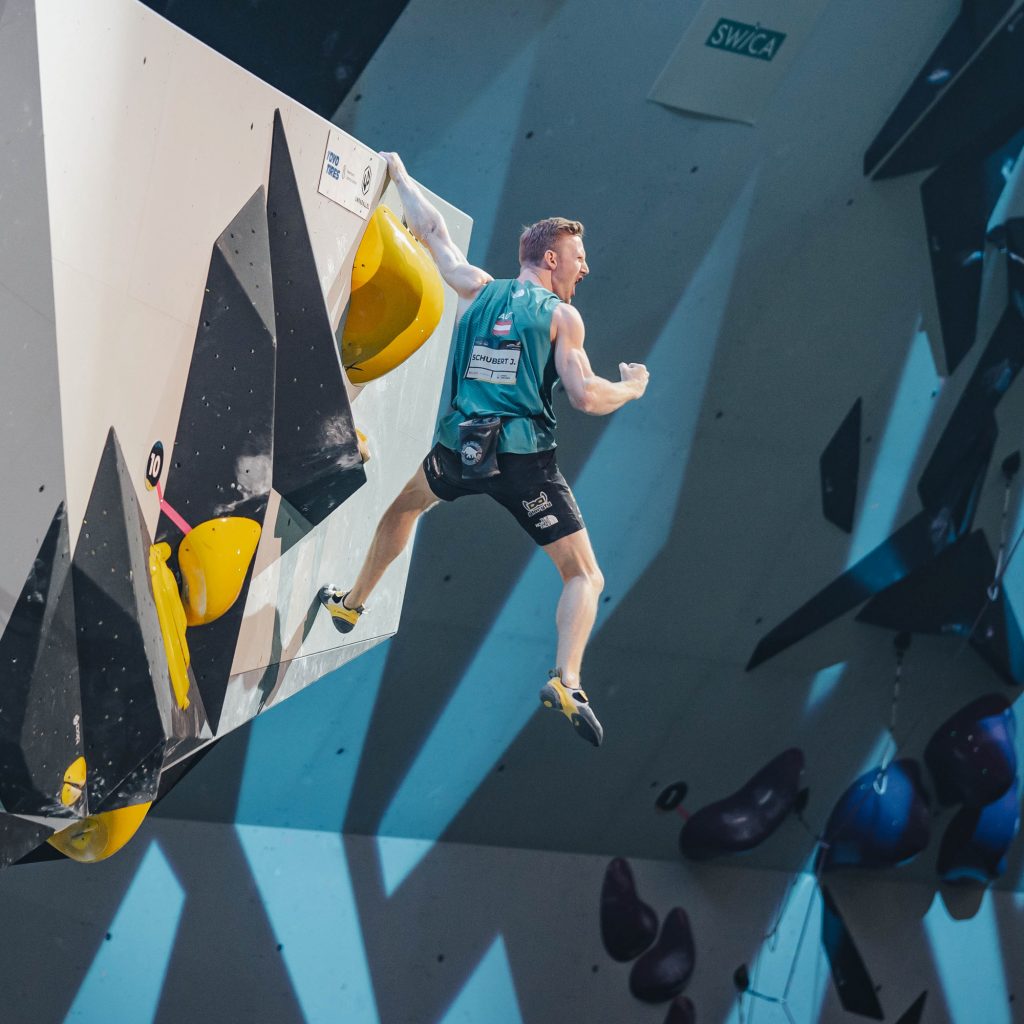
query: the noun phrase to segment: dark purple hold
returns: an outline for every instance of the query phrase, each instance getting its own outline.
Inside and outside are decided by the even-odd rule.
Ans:
[[[982,808],[965,806],[952,819],[943,836],[936,869],[944,882],[958,884],[987,884],[999,878],[1006,871],[1006,856],[1018,832],[1020,823],[1020,801],[1017,782],[1015,781],[1001,798]]]
[[[1000,694],[988,694],[971,702],[939,726],[925,747],[924,758],[936,786],[936,796],[942,805],[966,804],[978,807],[988,805],[1004,795],[1016,776],[1015,719],[1009,701]]]
[[[630,976],[630,989],[634,997],[645,1002],[654,1003],[664,1002],[672,999],[684,989],[693,971],[695,964],[695,948],[691,928],[685,911],[680,908],[673,908],[666,917],[657,943],[634,963]]]
[[[723,854],[746,851],[758,846],[774,832],[793,808],[800,791],[800,779],[804,764],[803,753],[797,748],[790,748],[779,755],[761,769],[739,790],[730,796],[704,807],[691,816],[680,832],[679,845],[682,855],[692,860],[705,860]]]
[[[820,858],[824,870],[846,867],[873,869],[891,867],[909,860],[924,849],[929,839],[929,801],[922,783],[919,765],[914,760],[902,759],[894,762],[885,769],[875,768],[861,775],[839,798],[826,825]]]
[[[630,865],[623,857],[611,860],[606,870],[601,894],[600,913],[602,941],[608,954],[616,961],[625,962],[635,958],[651,945],[657,935],[658,925],[657,916],[653,909],[639,898]]]
[[[677,996],[670,1005],[664,1024],[696,1024],[696,1011],[693,1002],[686,996]]]

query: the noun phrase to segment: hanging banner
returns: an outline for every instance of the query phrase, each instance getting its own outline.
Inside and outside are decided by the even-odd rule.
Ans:
[[[754,124],[797,54],[827,0],[786,0],[785,4],[763,0],[705,0],[647,98],[670,107],[708,116]]]

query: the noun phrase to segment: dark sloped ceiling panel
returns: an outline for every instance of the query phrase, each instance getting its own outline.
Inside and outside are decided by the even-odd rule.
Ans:
[[[1012,0],[991,0],[983,4],[965,0],[962,12],[865,155],[865,172],[882,179],[934,167],[955,153],[976,146],[988,149],[1010,136],[1024,117],[1024,96],[1019,87],[1019,70],[1024,60],[1024,33],[1018,31],[1019,13],[1014,13]]]
[[[205,0],[143,0],[147,5],[190,34],[322,116],[330,117],[407,5],[408,0],[381,0],[356,8],[314,0],[297,0],[288,4],[212,4]]]

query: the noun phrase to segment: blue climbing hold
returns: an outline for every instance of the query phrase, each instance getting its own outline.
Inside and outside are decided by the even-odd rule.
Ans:
[[[827,822],[819,858],[823,871],[846,867],[865,868],[885,868],[908,861],[924,849],[929,839],[929,800],[922,782],[920,768],[916,761],[904,759],[895,761],[885,768],[875,768],[861,775],[839,798]]]

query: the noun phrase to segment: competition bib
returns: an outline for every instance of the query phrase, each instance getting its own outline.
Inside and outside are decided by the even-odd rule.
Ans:
[[[492,329],[490,337],[475,339],[465,375],[466,379],[486,381],[497,384],[516,384],[522,347],[519,339],[511,337],[513,324],[511,312],[499,317]]]

